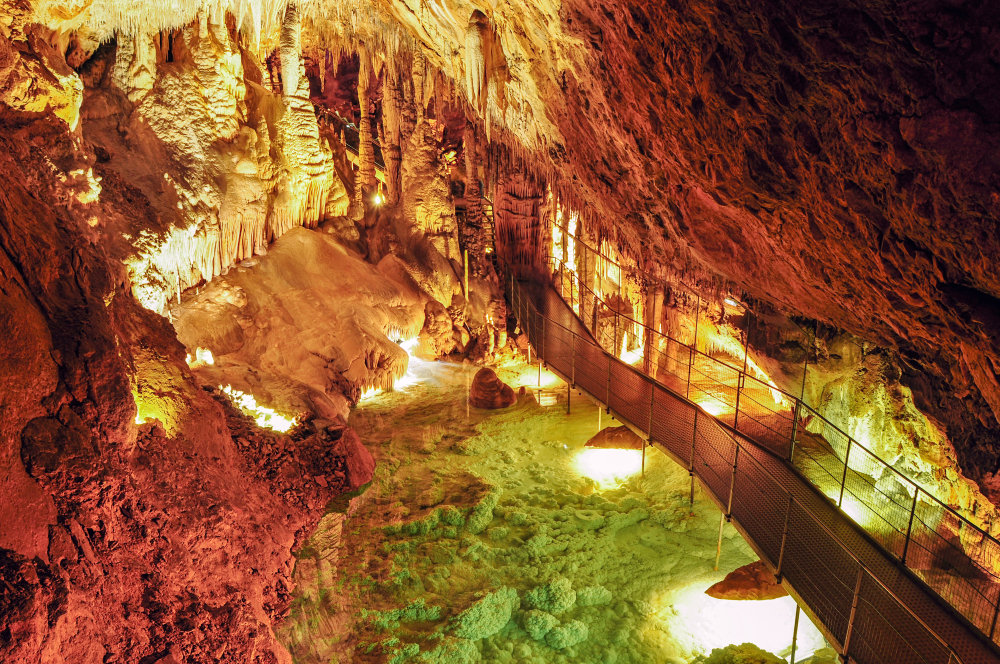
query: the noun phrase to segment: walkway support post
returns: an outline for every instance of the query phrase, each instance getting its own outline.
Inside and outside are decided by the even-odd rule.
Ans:
[[[722,514],[720,517],[720,522],[718,535],[717,548],[716,561],[715,559],[714,571],[718,571],[721,557],[721,548],[723,532],[723,528],[726,520],[726,515]]]
[[[791,645],[790,664],[795,664],[795,657],[797,641],[797,634],[801,609],[800,605],[796,601],[796,609],[794,621],[792,644]]]

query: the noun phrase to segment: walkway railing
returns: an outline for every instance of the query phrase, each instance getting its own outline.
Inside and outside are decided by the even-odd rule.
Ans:
[[[603,404],[696,475],[724,512],[809,608],[848,660],[866,664],[956,664],[964,662],[940,635],[906,605],[816,513],[816,505],[809,502],[810,490],[803,496],[788,488],[788,478],[779,478],[768,465],[771,455],[733,436],[727,428],[686,399],[601,348],[548,286],[541,311],[527,288],[508,270],[504,278],[513,312],[535,350],[550,369]],[[999,660],[982,650],[964,664]]]
[[[631,349],[648,348],[643,357],[647,371],[667,386],[700,405],[730,429],[763,446],[788,461],[891,554],[989,639],[1000,644],[1000,574],[1000,542],[911,480],[795,396],[654,329],[620,312],[621,300],[614,307],[585,285],[574,267],[555,257],[548,258],[556,289],[606,351],[618,357]],[[574,245],[581,265],[611,264],[623,270],[616,262],[577,239]]]

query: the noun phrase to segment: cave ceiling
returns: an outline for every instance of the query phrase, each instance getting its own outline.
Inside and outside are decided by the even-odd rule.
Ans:
[[[828,323],[900,351],[905,361],[950,385],[984,426],[994,427],[1000,408],[1000,310],[998,146],[1000,139],[1000,95],[995,84],[1000,64],[1000,6],[985,0],[904,2],[682,0],[674,2],[379,0],[367,3],[313,0],[296,4],[303,18],[303,50],[351,50],[365,41],[381,65],[397,66],[420,53],[453,96],[461,95],[490,138],[584,207],[587,216],[651,273],[713,276],[784,310]],[[274,49],[285,2],[47,1],[9,6],[7,32],[15,35],[38,23],[53,31],[48,40],[66,49],[111,39],[116,34],[167,30],[191,22],[200,10],[232,14],[242,35],[264,55]]]

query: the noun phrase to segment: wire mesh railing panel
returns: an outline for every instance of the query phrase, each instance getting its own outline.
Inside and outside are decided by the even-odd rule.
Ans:
[[[852,446],[847,472],[843,476],[844,481],[842,499],[838,499],[844,512],[869,533],[888,551],[900,558],[903,554],[913,497],[907,494],[905,487],[896,483],[894,474],[884,472],[884,467],[877,458],[860,446]],[[882,475],[879,481],[875,479],[875,475]]]
[[[725,505],[728,498],[731,483],[732,469],[737,447],[730,435],[710,418],[700,418],[695,436],[695,469],[719,500]]]
[[[995,620],[1000,587],[994,574],[976,564],[965,552],[959,534],[953,531],[949,534],[945,524],[941,523],[941,518],[949,513],[936,504],[921,496],[912,528],[905,565],[985,634],[990,634]]]
[[[851,443],[850,437],[816,412],[815,410],[803,403],[801,407],[802,416],[808,431],[819,436],[822,442],[836,458],[842,461],[845,459],[848,447]]]
[[[852,659],[862,664],[950,664],[950,652],[927,629],[908,612],[879,584],[866,572],[862,577],[849,644],[849,653]]]
[[[744,376],[738,399],[738,412],[735,418],[735,428],[752,439],[764,445],[783,458],[788,456],[793,427],[793,414],[794,406],[787,402],[778,391],[759,381],[748,376]]]
[[[817,617],[827,628],[837,641],[843,643],[846,636],[855,584],[860,565],[812,518],[799,503],[795,502],[790,508],[782,572]]]
[[[739,371],[716,361],[705,355],[696,352],[692,368],[690,383],[690,398],[722,421],[731,426],[735,415]]]
[[[607,396],[608,358],[590,343],[577,335],[574,339],[574,360],[576,364],[575,378],[577,386],[599,399],[603,401]]]
[[[716,420],[644,375],[644,370],[662,375],[669,343],[648,333],[641,339],[633,322],[603,315],[611,349],[627,352],[630,345],[646,344],[641,371],[616,360],[590,341],[540,314],[529,292],[511,280],[511,307],[541,358],[599,398],[603,392],[613,409],[638,430],[647,431],[682,460],[694,458],[694,469],[706,487],[735,517],[767,558],[782,560],[782,573],[833,637],[842,643],[851,624],[850,655],[858,662],[921,662],[947,664],[949,653],[939,638],[878,581],[872,579],[859,594],[851,623],[852,602],[861,564],[840,539],[822,525],[772,477],[772,469],[759,464],[752,453],[738,450],[737,440]],[[1000,585],[994,571],[1000,563],[998,544],[938,501],[912,489],[914,485],[812,410],[797,404],[803,414],[796,438],[795,465],[864,528],[985,634],[996,622]],[[692,364],[692,398],[705,408],[705,394],[723,404],[740,399],[737,428],[756,421],[774,434],[794,424],[795,411],[770,394],[770,386],[751,385],[739,372],[723,364],[697,363]],[[587,312],[586,298],[573,294],[582,304],[578,311]],[[674,377],[683,371],[683,362],[676,360]],[[567,311],[546,312],[562,320]],[[788,523],[783,547],[780,536]]]
[[[776,564],[779,558],[785,513],[789,504],[786,492],[765,474],[748,455],[743,455],[738,462],[733,495],[732,515],[745,529],[770,560]]]
[[[564,376],[570,376],[573,368],[573,355],[572,334],[568,331],[556,324],[550,323],[545,331],[545,343],[546,351],[543,357],[546,364],[549,365]]]
[[[689,462],[694,432],[695,409],[682,402],[676,397],[660,386],[656,386],[653,401],[652,432],[651,438],[663,444],[681,459]]]
[[[650,396],[649,385],[638,373],[619,362],[613,362],[611,366],[612,381],[613,389],[611,390],[610,407],[641,429],[648,432],[648,420]]]

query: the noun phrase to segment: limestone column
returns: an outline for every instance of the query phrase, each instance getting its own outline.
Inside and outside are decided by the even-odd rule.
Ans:
[[[478,146],[475,125],[467,119],[463,137],[466,172],[466,188],[465,192],[466,208],[466,220],[462,238],[464,248],[469,251],[473,274],[479,275],[487,271],[485,249],[486,240],[483,225],[483,213],[478,174],[478,157],[477,152]]]
[[[370,55],[362,42],[358,52],[360,62],[358,84],[358,93],[360,109],[359,132],[359,169],[356,175],[355,190],[351,218],[355,221],[359,221],[364,218],[364,203],[365,197],[375,186],[374,152],[372,142],[372,130],[369,103],[370,89],[374,78]]]
[[[401,130],[403,98],[400,73],[395,62],[389,61],[387,67],[383,90],[382,109],[382,126],[384,137],[382,141],[382,150],[386,168],[387,204],[396,205],[399,201],[401,185],[401,165],[402,161],[401,140]]]

